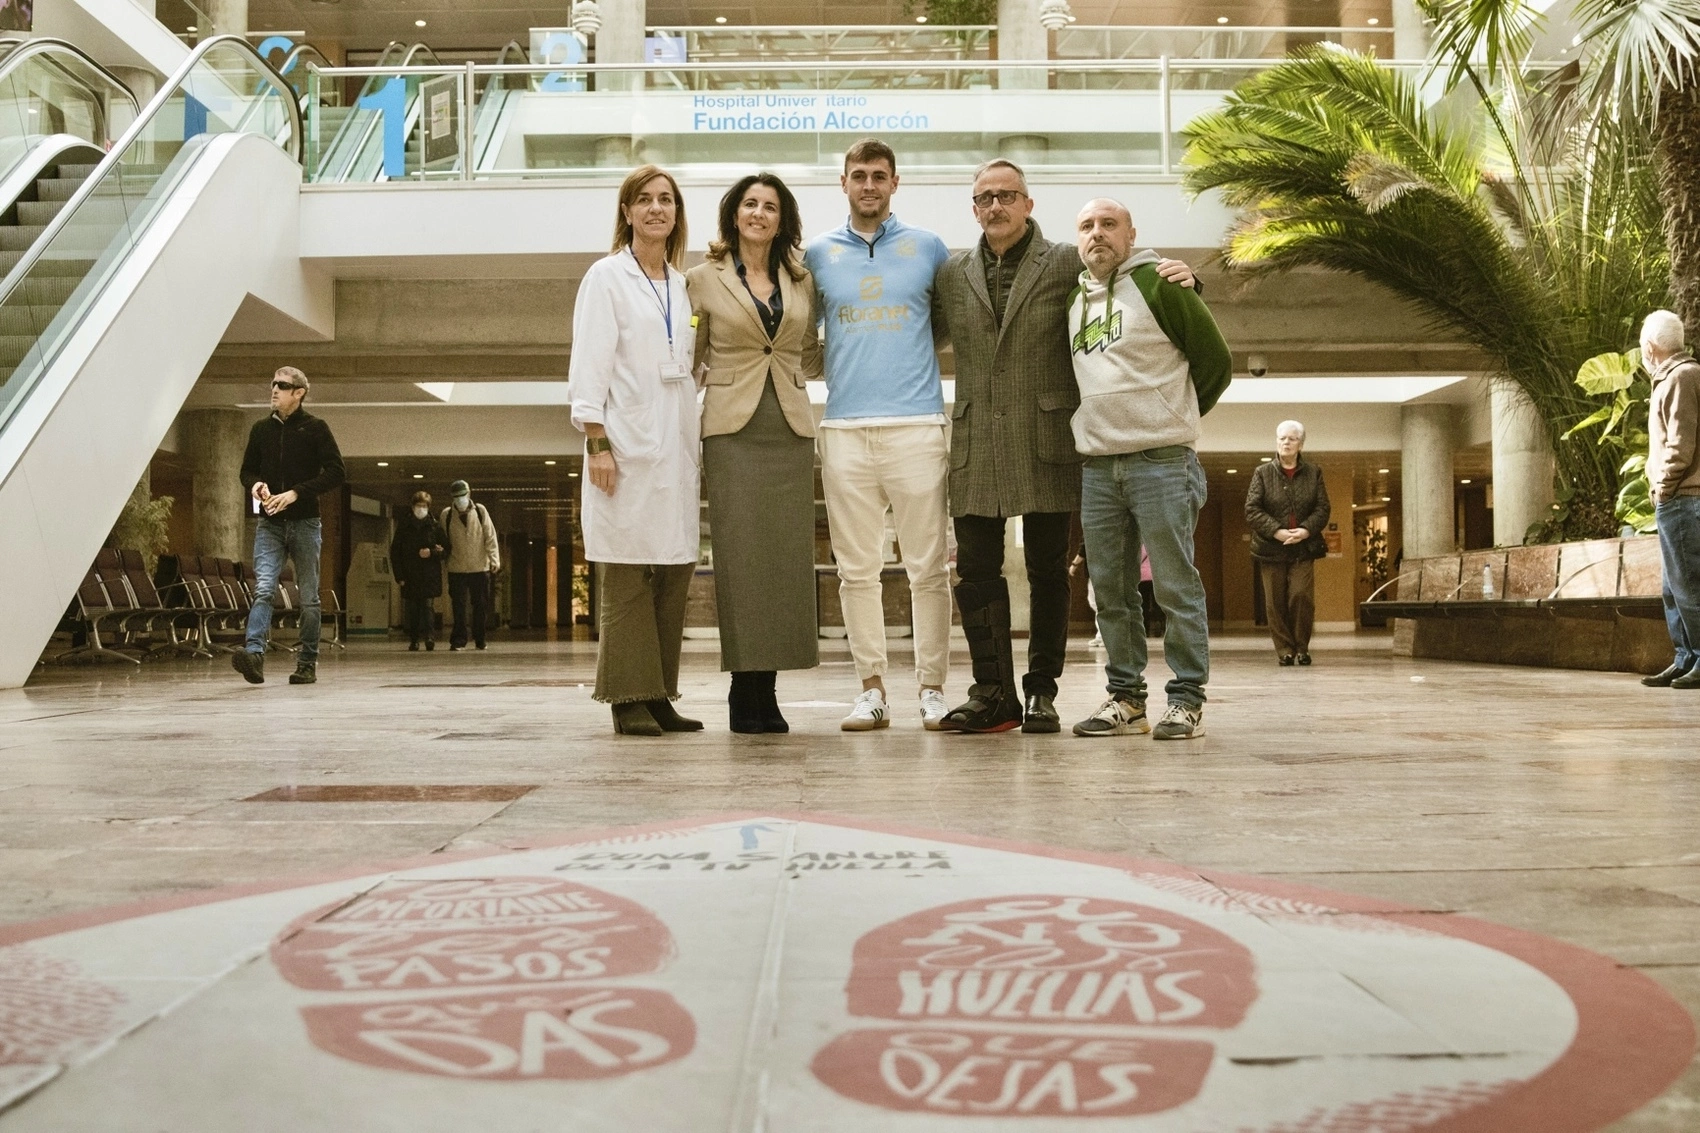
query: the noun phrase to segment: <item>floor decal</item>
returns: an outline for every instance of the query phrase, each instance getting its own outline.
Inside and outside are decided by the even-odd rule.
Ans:
[[[1467,919],[1207,870],[815,816],[742,815],[591,834],[525,850],[426,861],[0,928],[0,1130],[218,1131],[542,1129],[659,1133],[1108,1129],[1173,1133],[1585,1133],[1657,1097],[1690,1061],[1696,1037],[1687,1014],[1646,977],[1564,943]]]

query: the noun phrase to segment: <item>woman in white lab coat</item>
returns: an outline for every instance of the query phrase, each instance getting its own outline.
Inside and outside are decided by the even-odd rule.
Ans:
[[[699,411],[692,367],[694,344],[690,304],[681,267],[686,241],[685,209],[674,178],[651,164],[632,171],[620,189],[612,253],[591,266],[580,285],[575,304],[569,376],[573,424],[586,434],[581,521],[587,559],[597,566],[600,641],[595,698],[611,704],[617,733],[658,736],[665,732],[698,730],[703,726],[674,712],[687,596],[699,554]]]

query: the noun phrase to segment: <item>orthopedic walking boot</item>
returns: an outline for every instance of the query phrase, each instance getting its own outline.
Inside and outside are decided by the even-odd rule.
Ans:
[[[949,712],[941,723],[941,730],[977,733],[1003,732],[1022,725],[1024,713],[1014,672],[1007,582],[1001,578],[990,582],[957,584],[955,593],[970,654],[974,679],[966,702]]]
[[[652,717],[665,732],[691,732],[703,730],[702,721],[684,717],[678,714],[670,700],[664,698],[644,702]]]
[[[760,680],[761,673],[746,671],[734,671],[732,675],[731,687],[728,695],[729,725],[731,732],[739,734],[760,734],[765,731]]]
[[[611,705],[616,734],[657,737],[663,735],[663,729],[651,713],[646,702],[636,701]]]
[[[773,671],[763,671],[750,674],[756,679],[759,698],[760,717],[763,731],[767,733],[780,734],[789,733],[789,725],[782,713],[777,702],[776,685],[777,673]]]

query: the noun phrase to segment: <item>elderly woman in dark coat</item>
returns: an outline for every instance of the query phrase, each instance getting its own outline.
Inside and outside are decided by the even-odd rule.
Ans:
[[[447,539],[444,529],[431,512],[432,498],[428,492],[420,491],[414,494],[409,512],[398,519],[390,550],[392,573],[402,588],[404,607],[404,621],[410,637],[409,651],[417,651],[422,640],[427,651],[434,650],[433,627],[433,601],[442,594],[442,571]]]
[[[1270,630],[1280,666],[1311,665],[1309,644],[1314,622],[1314,561],[1327,554],[1323,532],[1332,510],[1321,469],[1301,458],[1306,433],[1302,424],[1291,420],[1282,422],[1276,429],[1276,459],[1261,464],[1251,479],[1246,504],[1246,519],[1252,531],[1252,551],[1261,575]]]

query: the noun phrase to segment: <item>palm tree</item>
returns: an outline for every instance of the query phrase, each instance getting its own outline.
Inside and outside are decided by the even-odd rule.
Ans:
[[[1573,382],[1581,362],[1603,351],[1621,349],[1639,317],[1667,299],[1668,272],[1650,138],[1635,122],[1590,119],[1565,84],[1518,85],[1503,97],[1473,72],[1483,98],[1425,106],[1414,80],[1361,55],[1318,44],[1238,86],[1222,109],[1188,126],[1185,185],[1194,193],[1216,189],[1243,217],[1228,236],[1222,256],[1230,267],[1262,273],[1306,266],[1350,273],[1386,286],[1416,305],[1436,329],[1464,338],[1495,362],[1495,379],[1513,381],[1547,421],[1559,458],[1561,511],[1544,538],[1611,534],[1618,471],[1610,455],[1586,438],[1565,437],[1566,431],[1603,405]]]
[[[1671,296],[1691,341],[1700,341],[1700,88],[1700,0],[1577,0],[1571,12],[1582,30],[1576,39],[1582,55],[1564,78],[1575,83],[1582,102],[1599,120],[1612,123],[1650,122],[1669,258]],[[1452,60],[1448,83],[1518,81],[1533,35],[1545,17],[1525,0],[1420,0],[1435,26],[1435,58]]]

